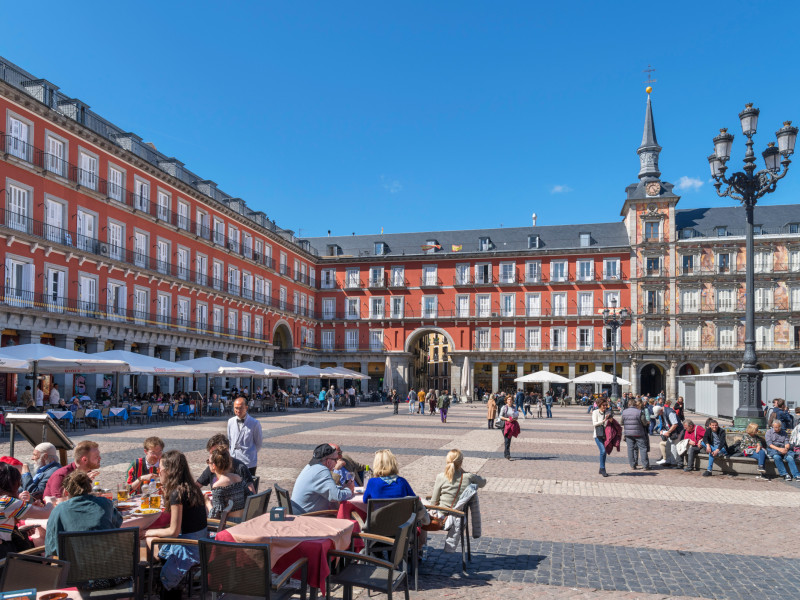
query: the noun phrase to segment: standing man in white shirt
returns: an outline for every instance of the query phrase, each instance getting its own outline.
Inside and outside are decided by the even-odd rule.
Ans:
[[[244,397],[239,397],[234,400],[233,408],[235,416],[228,420],[227,431],[230,447],[231,456],[243,462],[249,469],[251,474],[255,476],[257,465],[258,451],[262,445],[262,428],[260,422],[248,414],[246,401]]]
[[[356,396],[356,391],[353,385],[351,384],[347,391],[350,406],[355,408],[356,402],[355,403]]]
[[[44,407],[43,406],[43,401],[44,395],[41,381],[37,385],[35,400],[35,405],[38,412],[43,412]]]
[[[58,384],[54,382],[49,396],[49,402],[51,409],[56,407],[59,405],[60,397],[60,393],[58,389]]]

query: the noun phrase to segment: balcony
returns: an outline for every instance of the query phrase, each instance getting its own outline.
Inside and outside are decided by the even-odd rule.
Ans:
[[[624,273],[621,271],[617,271],[615,272],[604,272],[598,275],[598,280],[606,282],[618,281],[620,282],[624,281],[625,277]]]
[[[379,278],[381,279],[369,279],[368,284],[368,288],[371,289],[380,289],[385,287],[384,278]]]
[[[154,324],[157,328],[177,330],[204,335],[211,335],[257,342],[265,342],[269,339],[262,334],[235,328],[215,326],[212,330],[205,321],[191,321],[185,316],[171,316],[167,314],[151,313],[73,297],[63,297],[51,294],[41,294],[9,287],[1,288],[2,292],[0,303],[19,308],[25,308],[42,313],[70,314],[85,318],[109,320],[134,325],[149,325]]]
[[[554,345],[549,340],[545,340],[538,344],[526,344],[524,340],[520,338],[513,343],[505,342],[497,339],[490,341],[473,341],[471,351],[482,352],[582,352],[612,352],[612,346],[600,342],[596,344],[590,343],[582,343],[578,340],[573,339],[566,342]],[[620,344],[617,348],[617,352],[634,349],[628,344]]]
[[[662,265],[657,267],[646,267],[640,268],[639,273],[639,277],[663,277],[667,276],[667,271]]]
[[[419,284],[419,288],[433,288],[442,286],[442,279],[436,276],[431,276],[429,275],[420,277]]]
[[[496,277],[492,276],[488,276],[476,275],[473,281],[472,285],[476,287],[485,286],[493,286],[497,285],[498,281]]]
[[[472,286],[472,278],[469,272],[459,275],[458,274],[453,277],[453,284],[455,287],[466,286]]]
[[[360,279],[346,278],[344,282],[342,283],[343,289],[348,290],[359,290],[364,288],[364,283]]]
[[[409,287],[409,282],[407,279],[400,277],[392,277],[389,281],[388,287],[392,289],[405,288]]]
[[[201,273],[165,260],[159,260],[144,253],[126,249],[122,247],[102,242],[94,238],[78,234],[74,231],[58,227],[6,210],[0,205],[0,229],[6,229],[91,254],[108,258],[145,270],[206,286],[210,282],[212,288],[219,291],[231,289],[239,290],[238,286],[226,284],[222,278],[208,277],[207,273]],[[228,292],[240,297],[238,290]]]

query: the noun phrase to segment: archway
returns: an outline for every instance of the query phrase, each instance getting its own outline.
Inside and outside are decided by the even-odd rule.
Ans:
[[[677,374],[680,376],[697,375],[701,371],[694,365],[690,363],[686,363],[681,366]]]
[[[278,350],[290,350],[293,346],[291,329],[286,321],[281,320],[275,326],[272,337],[272,343],[276,346]]]
[[[640,393],[653,396],[658,394],[665,389],[665,381],[663,368],[657,364],[653,363],[648,363],[641,368],[640,373]]]
[[[729,364],[725,363],[722,363],[713,368],[713,373],[718,373],[731,372],[735,371],[734,367]]]
[[[423,328],[414,331],[406,340],[405,350],[411,354],[412,358],[409,376],[409,384],[414,390],[425,389],[451,390],[451,354],[454,349],[453,339],[445,330],[437,328]]]

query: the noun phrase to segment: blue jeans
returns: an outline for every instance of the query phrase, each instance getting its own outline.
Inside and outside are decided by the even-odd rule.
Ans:
[[[606,461],[607,453],[604,446],[604,442],[598,438],[594,438],[600,452],[600,468],[605,470],[605,465]]]
[[[769,448],[767,452],[769,456],[773,461],[780,476],[785,476],[787,473],[784,461],[788,466],[792,476],[796,478],[800,478],[800,472],[798,472],[798,468],[795,461],[795,454],[792,450],[783,455],[776,450]]]
[[[763,448],[758,452],[753,454],[749,457],[756,459],[758,464],[759,468],[763,468],[765,464],[766,458],[766,453]]]
[[[712,471],[715,456],[712,454],[714,450],[719,450],[718,456],[727,456],[726,447],[723,445],[715,446],[711,446],[711,452],[709,452],[709,457],[707,469],[708,471]]]
[[[552,418],[552,404],[546,404],[546,410],[547,418]]]

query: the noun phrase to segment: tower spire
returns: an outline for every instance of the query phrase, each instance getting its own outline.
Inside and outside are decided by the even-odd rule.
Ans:
[[[640,171],[638,176],[640,180],[658,180],[661,174],[658,168],[658,160],[661,149],[657,142],[651,103],[650,92],[651,88],[648,88],[648,94],[645,121],[642,142],[636,153],[640,156]]]

